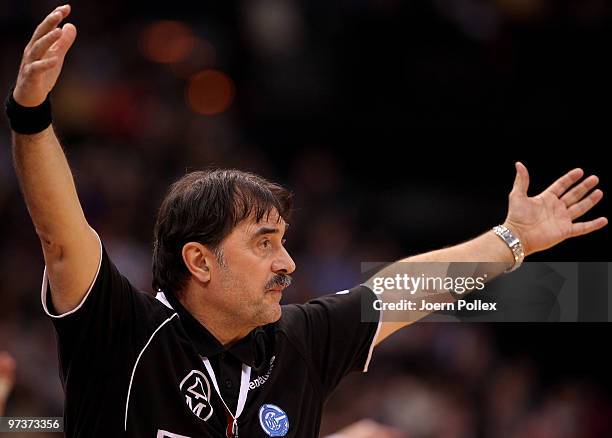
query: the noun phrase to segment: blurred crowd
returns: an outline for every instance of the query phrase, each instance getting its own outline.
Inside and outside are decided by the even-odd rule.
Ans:
[[[299,267],[284,302],[299,302],[360,283],[360,262],[393,260],[469,238],[504,219],[506,193],[512,181],[512,157],[483,164],[478,145],[488,143],[491,129],[514,134],[494,137],[499,147],[512,142],[515,155],[528,153],[543,181],[573,165],[566,156],[553,159],[524,137],[573,136],[570,126],[596,132],[609,115],[594,109],[612,95],[603,59],[612,41],[612,3],[602,0],[412,0],[357,0],[336,2],[285,0],[207,2],[194,6],[177,0],[170,11],[146,2],[92,1],[74,2],[72,19],[79,33],[53,96],[55,127],[64,145],[87,219],[100,235],[113,261],[136,287],[151,293],[151,236],[156,210],[169,184],[187,171],[210,166],[247,169],[290,187],[297,195],[287,246]],[[535,348],[524,327],[504,331],[494,325],[424,324],[411,326],[379,346],[367,375],[350,376],[328,403],[321,436],[431,438],[441,437],[551,438],[612,436],[610,386],[581,368],[571,375],[555,369],[554,378],[546,377],[554,363],[563,371],[565,356],[558,341],[547,351],[548,363],[530,354]],[[0,352],[0,397],[9,396],[5,416],[61,416],[63,401],[53,329],[39,305],[43,263],[41,248],[21,197],[11,162],[10,133],[3,119],[0,148]],[[22,51],[35,25],[57,2],[0,0],[0,82],[3,93],[13,84]],[[590,238],[552,254],[559,259],[610,258],[600,240]],[[518,336],[529,348],[504,351],[503,344]],[[591,166],[603,166],[598,158],[582,158]]]
[[[328,405],[324,430],[331,431],[362,418],[366,418],[393,427],[394,431],[372,435],[383,437],[434,437],[457,438],[461,437],[540,438],[600,437],[610,435],[610,398],[602,388],[586,376],[576,379],[560,379],[551,384],[546,383],[548,370],[531,357],[521,353],[511,357],[502,355],[496,342],[504,342],[503,338],[495,339],[489,326],[473,324],[440,324],[424,323],[412,326],[395,335],[376,349],[368,374],[353,376],[343,383]]]

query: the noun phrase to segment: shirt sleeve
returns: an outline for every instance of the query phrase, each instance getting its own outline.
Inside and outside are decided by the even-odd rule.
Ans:
[[[44,311],[50,317],[56,331],[61,365],[65,376],[72,362],[98,362],[108,363],[123,353],[122,347],[133,341],[133,321],[146,315],[144,294],[135,289],[119,271],[109,257],[98,235],[101,251],[101,257],[96,275],[93,282],[79,304],[72,310],[59,315],[53,306],[46,266],[44,271],[41,292],[41,300]]]
[[[373,310],[373,305],[376,295],[368,288],[362,285],[352,289],[314,299],[304,304],[292,306],[287,315],[289,325],[288,329],[304,350],[303,355],[310,361],[314,371],[319,377],[324,393],[329,394],[338,384],[343,377],[352,371],[367,371],[374,346],[375,339],[380,326],[380,316],[378,311]]]

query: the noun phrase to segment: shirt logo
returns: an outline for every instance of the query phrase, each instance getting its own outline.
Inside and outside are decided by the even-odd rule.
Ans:
[[[210,384],[206,376],[200,370],[192,370],[182,381],[179,386],[182,393],[185,397],[186,404],[193,413],[199,418],[204,421],[207,421],[213,413],[213,409],[210,402],[211,390]]]
[[[273,437],[285,436],[289,429],[289,422],[287,414],[278,406],[271,404],[264,404],[259,411],[259,418],[261,427],[268,436]]]
[[[262,376],[260,376],[253,380],[249,383],[249,389],[251,390],[263,385],[269,378],[271,373],[274,366],[275,356],[273,356],[270,360],[269,368],[266,374]]]

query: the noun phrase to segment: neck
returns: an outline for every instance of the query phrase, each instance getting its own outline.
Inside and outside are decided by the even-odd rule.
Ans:
[[[187,293],[179,300],[185,309],[197,320],[225,347],[230,345],[245,337],[255,328],[247,325],[237,324],[235,314],[232,315],[217,311],[211,311],[214,306],[203,303],[199,300],[191,298],[194,294]]]

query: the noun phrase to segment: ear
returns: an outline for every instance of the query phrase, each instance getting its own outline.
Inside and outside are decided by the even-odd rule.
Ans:
[[[196,242],[187,242],[182,249],[182,258],[187,268],[196,279],[202,283],[207,284],[211,279],[211,267],[214,260],[214,254],[203,244]]]

